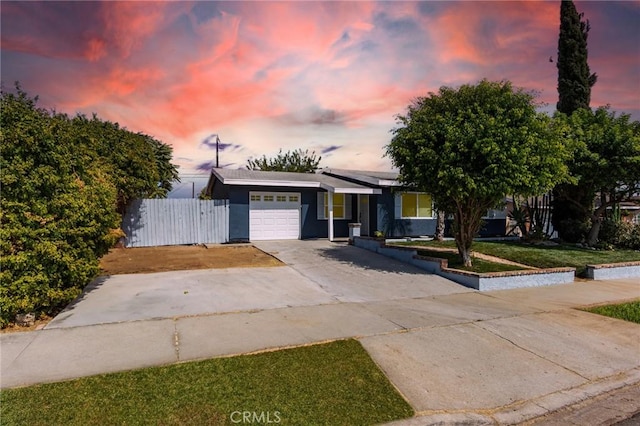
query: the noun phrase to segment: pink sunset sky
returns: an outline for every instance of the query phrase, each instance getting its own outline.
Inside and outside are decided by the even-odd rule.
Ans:
[[[242,2],[56,2],[1,2],[1,53],[3,89],[11,91],[16,80],[32,96],[39,95],[39,105],[71,114],[94,114],[135,131],[145,132],[174,147],[174,159],[183,173],[208,172],[215,161],[214,132],[221,140],[220,164],[232,168],[244,167],[248,158],[299,148],[314,150],[322,157],[321,166],[389,171],[391,163],[383,154],[398,113],[403,113],[411,99],[446,86],[474,83],[483,78],[512,81],[515,86],[538,91],[546,112],[553,112],[557,99],[557,47],[560,1],[462,2]],[[640,2],[575,2],[592,24],[589,39],[589,66],[600,77],[592,92],[592,107],[607,104],[640,120]]]

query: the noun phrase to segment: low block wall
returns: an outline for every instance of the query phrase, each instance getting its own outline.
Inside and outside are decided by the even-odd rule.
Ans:
[[[575,268],[557,268],[509,271],[489,273],[476,273],[448,268],[448,263],[446,259],[421,256],[417,254],[417,249],[409,247],[395,247],[387,246],[384,241],[365,237],[356,237],[353,241],[353,245],[412,265],[431,273],[439,275],[465,286],[483,291],[561,284],[573,282],[575,277]]]
[[[587,265],[586,273],[588,278],[596,280],[618,279],[625,278],[633,278],[637,277],[640,278],[640,262],[626,262],[624,263],[605,264],[597,265]]]

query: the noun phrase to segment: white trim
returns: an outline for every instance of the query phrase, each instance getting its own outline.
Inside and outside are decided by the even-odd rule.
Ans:
[[[326,169],[321,171],[321,173],[335,176],[339,178],[346,178],[369,184],[380,186],[391,187],[397,187],[402,185],[397,179],[384,179],[359,173],[359,171],[348,171],[340,170]]]
[[[328,192],[328,237],[329,241],[333,241],[334,239],[334,225],[333,220],[334,222],[333,203],[333,192]],[[343,206],[343,210],[344,212],[344,208]]]
[[[382,190],[378,188],[364,188],[366,187],[358,188],[344,188],[334,187],[325,183],[321,183],[319,187],[329,192],[349,194],[367,194],[371,195],[378,194],[378,195],[382,193]]]
[[[267,181],[263,180],[237,179],[224,179],[226,180],[221,180],[223,184],[228,185],[236,185],[259,186],[289,187],[296,187],[315,188],[319,187],[318,182],[308,181],[281,181],[271,180]]]

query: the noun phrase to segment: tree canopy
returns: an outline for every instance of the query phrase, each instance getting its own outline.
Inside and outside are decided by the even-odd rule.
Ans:
[[[272,158],[268,158],[264,155],[260,158],[247,160],[247,169],[252,170],[275,171],[306,173],[314,173],[318,168],[321,158],[320,156],[316,157],[315,151],[310,152],[307,150],[298,149],[293,151],[288,151],[283,154],[281,149],[276,156]]]
[[[587,40],[590,29],[589,21],[582,21],[584,14],[579,14],[571,0],[562,0],[560,11],[560,31],[558,45],[558,55],[557,59],[559,100],[557,104],[557,110],[568,115],[581,108],[589,108],[591,93],[591,87],[597,82],[597,74],[591,73],[587,61],[588,57]]]
[[[630,120],[630,116],[625,114],[617,115],[604,106],[594,111],[587,109],[579,109],[571,115],[558,114],[555,118],[563,129],[565,144],[573,148],[573,155],[569,163],[569,172],[576,180],[576,184],[565,184],[558,187],[556,197],[559,201],[571,204],[577,211],[577,217],[590,217],[590,229],[586,236],[587,243],[592,246],[596,243],[602,217],[607,209],[623,201],[629,201],[640,192],[640,122]]]
[[[493,82],[483,80],[475,85],[464,85],[458,88],[442,87],[439,92],[415,99],[409,106],[406,114],[397,116],[398,127],[392,130],[393,138],[386,151],[395,166],[399,169],[402,182],[408,187],[431,193],[436,206],[454,215],[454,230],[459,253],[466,265],[471,265],[470,250],[473,237],[478,233],[487,210],[496,207],[507,194],[539,194],[550,188],[566,175],[566,151],[556,135],[549,117],[536,111],[535,95],[519,89],[515,91],[509,81]]]
[[[18,85],[16,95],[2,90],[0,102],[2,113],[0,120],[0,182],[2,189],[0,196],[0,254],[2,258],[2,270],[0,274],[0,325],[6,325],[18,313],[51,313],[76,297],[84,286],[98,273],[98,260],[122,236],[119,213],[133,197],[163,196],[170,189],[172,180],[177,177],[176,166],[171,164],[171,147],[142,134],[132,133],[113,123],[103,121],[94,116],[91,120],[81,116],[73,118],[37,107],[37,98],[30,98]]]

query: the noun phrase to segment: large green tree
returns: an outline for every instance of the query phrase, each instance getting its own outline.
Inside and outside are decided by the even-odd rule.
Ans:
[[[587,39],[590,28],[589,22],[582,20],[584,14],[578,12],[572,1],[562,0],[560,7],[560,26],[557,63],[558,73],[558,88],[559,98],[556,110],[569,116],[575,111],[582,108],[589,108],[592,86],[597,82],[597,74],[591,73],[588,63]],[[588,210],[593,201],[588,189],[573,185],[560,185],[554,189],[553,212],[552,219],[554,227],[563,239],[574,242],[583,239],[588,226],[589,218],[584,212]],[[574,200],[570,203],[562,195],[570,192],[574,193]]]
[[[402,182],[406,185],[432,194],[434,201],[439,208],[453,214],[455,238],[459,253],[465,265],[470,266],[472,241],[481,228],[482,218],[488,210],[497,206],[507,194],[539,194],[550,188],[566,175],[566,151],[552,127],[550,118],[536,111],[535,95],[519,89],[515,91],[510,82],[492,82],[484,80],[475,85],[464,85],[459,88],[442,87],[439,91],[412,101],[406,114],[397,116],[398,127],[392,130],[394,136],[386,151],[395,166],[399,169]]]
[[[284,154],[281,149],[275,157],[268,158],[264,155],[256,159],[248,159],[246,169],[252,170],[275,171],[306,173],[314,173],[318,167],[322,157],[316,155],[315,151],[309,152],[308,150],[296,149],[298,150],[288,151]]]
[[[557,200],[571,205],[578,215],[589,219],[589,229],[586,235],[586,243],[593,246],[597,241],[601,222],[607,209],[621,202],[634,199],[634,195],[640,193],[640,122],[630,120],[630,115],[622,114],[618,116],[607,108],[602,107],[594,111],[587,109],[579,109],[571,115],[558,114],[555,119],[564,130],[566,145],[573,148],[573,156],[569,163],[569,171],[577,180],[576,185],[562,185],[557,188]]]
[[[73,118],[37,107],[37,98],[31,98],[18,86],[15,94],[2,90],[0,102],[0,186],[0,254],[2,261],[0,276],[0,326],[4,326],[19,313],[35,312],[53,314],[80,293],[82,289],[98,272],[98,261],[121,235],[119,213],[132,197],[166,194],[177,169],[171,163],[171,148],[145,135],[132,133],[112,123],[80,116]]]

